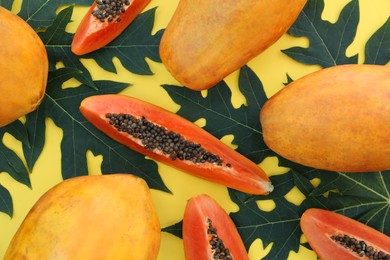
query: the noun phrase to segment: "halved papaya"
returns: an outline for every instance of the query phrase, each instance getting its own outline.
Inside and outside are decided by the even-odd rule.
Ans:
[[[203,129],[176,114],[154,105],[138,99],[122,95],[100,95],[89,97],[83,100],[80,107],[81,112],[90,122],[107,135],[122,144],[155,160],[160,161],[190,174],[245,192],[253,194],[266,194],[272,191],[273,187],[264,171],[253,162],[232,149]]]
[[[228,260],[232,259],[237,260],[241,260],[249,259],[247,252],[241,238],[233,221],[225,211],[216,201],[206,194],[202,194],[192,198],[188,202],[185,211],[183,221],[183,239],[185,256],[186,260],[201,260],[223,259]]]
[[[304,234],[312,248],[321,259],[363,259],[383,259],[390,260],[390,237],[362,223],[338,213],[322,209],[313,208],[305,211],[301,218],[300,224]]]

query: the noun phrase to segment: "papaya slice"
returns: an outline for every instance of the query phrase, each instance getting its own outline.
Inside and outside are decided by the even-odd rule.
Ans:
[[[304,234],[312,248],[321,259],[373,259],[390,260],[390,237],[362,223],[335,212],[322,209],[313,208],[305,211],[301,218],[300,224]]]
[[[79,25],[74,36],[71,47],[72,52],[77,55],[83,55],[99,49],[103,47],[112,41],[121,34],[145,7],[149,4],[150,0],[124,0],[126,1],[108,0],[104,1],[100,0],[93,1],[93,3]]]
[[[80,111],[92,124],[114,140],[130,148],[151,158],[196,176],[245,192],[253,194],[267,194],[273,190],[270,180],[262,169],[247,158],[232,149],[203,129],[176,114],[154,105],[132,97],[113,94],[115,95],[101,95],[89,97],[83,100],[80,106]]]
[[[192,198],[188,201],[183,218],[183,240],[185,256],[185,260],[212,260],[217,259],[232,260],[244,260],[249,259],[247,252],[241,238],[233,221],[221,206],[213,199],[209,195],[203,194]]]
[[[17,259],[138,259],[153,260],[157,258],[159,252],[161,236],[161,228],[157,213],[155,209],[149,188],[144,180],[131,174],[123,174],[117,173],[113,174],[90,176],[80,176],[68,179],[56,185],[43,194],[30,210],[12,239],[4,256],[4,260]]]

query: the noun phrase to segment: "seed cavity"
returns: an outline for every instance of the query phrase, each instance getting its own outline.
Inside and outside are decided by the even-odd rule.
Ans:
[[[385,252],[374,249],[372,246],[366,244],[366,242],[349,236],[347,235],[331,235],[333,236],[329,237],[337,243],[351,250],[357,254],[361,257],[365,257],[369,259],[378,260],[390,260],[390,255],[385,253]]]
[[[222,240],[218,237],[217,230],[212,224],[212,220],[208,219],[207,218],[208,230],[207,228],[207,233],[209,237],[209,244],[210,244],[213,256],[213,259],[215,259],[232,260],[233,258],[228,248],[226,248]]]
[[[119,16],[126,11],[125,7],[131,4],[129,0],[95,0],[96,4],[96,8],[92,11],[92,15],[98,19],[102,22],[109,21],[107,22],[112,22],[114,21],[119,22],[123,19]]]
[[[118,113],[108,113],[104,116],[109,120],[109,124],[113,125],[119,132],[125,132],[133,137],[141,140],[143,147],[151,151],[157,150],[168,156],[173,160],[186,160],[195,163],[210,163],[219,166],[231,167],[230,163],[225,164],[219,156],[207,151],[199,144],[187,140],[179,134],[169,130],[162,126],[157,125],[147,120],[145,117],[137,118],[129,114]]]

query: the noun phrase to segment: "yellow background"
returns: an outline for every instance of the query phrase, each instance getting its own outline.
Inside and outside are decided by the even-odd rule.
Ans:
[[[14,214],[12,219],[7,215],[0,212],[0,258],[2,258],[13,235],[31,207],[43,193],[62,180],[61,175],[61,157],[60,144],[62,137],[62,131],[49,117],[46,121],[47,126],[45,147],[31,174],[32,189],[15,181],[6,173],[0,173],[0,184],[9,190],[13,198]],[[227,212],[234,212],[239,209],[230,199],[225,187],[202,180],[181,172],[159,163],[159,172],[166,186],[171,190],[172,194],[152,190],[152,194],[162,227],[167,227],[181,220],[187,200],[191,197],[203,193],[209,194],[221,204]],[[82,59],[83,64],[91,71],[94,80],[111,80],[121,82],[127,82],[133,85],[125,90],[124,94],[131,95],[161,106],[175,112],[180,108],[159,85],[164,84],[179,84],[167,71],[163,64],[147,60],[154,74],[150,76],[141,76],[128,72],[121,64],[120,60],[114,58],[117,74],[106,72],[92,60]],[[295,38],[285,35],[270,48],[247,64],[259,76],[269,97],[281,88],[286,80],[286,72],[295,79],[321,68],[318,66],[308,66],[296,62],[279,51],[294,46],[309,46],[306,38]],[[390,0],[359,0],[361,16],[356,38],[346,52],[349,57],[359,52],[359,64],[364,61],[364,46],[370,37],[387,19],[390,15]],[[182,240],[163,231],[159,259],[162,260],[179,260],[184,259]],[[146,10],[157,6],[155,26],[152,33],[166,27],[178,3],[178,0],[152,0]],[[337,21],[339,13],[349,0],[325,0],[325,9],[322,18],[333,23]],[[238,72],[234,72],[225,79],[233,93],[232,103],[236,108],[246,101],[238,90]],[[257,238],[249,250],[250,260],[260,259],[266,255],[272,245],[264,248],[261,240]],[[89,152],[86,154],[90,174],[101,174],[100,169],[102,157]],[[282,174],[287,170],[277,167],[276,158],[268,158],[260,164],[269,175]],[[76,6],[73,17],[73,21],[66,29],[70,32],[75,32],[76,28],[88,8]],[[315,253],[300,246],[299,252],[290,252],[289,259],[316,259]],[[23,159],[21,144],[10,135],[6,135],[2,141]],[[305,199],[296,187],[286,196],[291,203],[299,204]],[[258,204],[260,210],[268,211],[274,209],[273,201],[266,201]],[[76,87],[79,83],[75,80],[69,80],[63,87]],[[20,1],[15,1],[13,12],[17,13],[20,8]],[[222,140],[230,145],[233,136],[226,136]],[[199,120],[198,124],[203,125],[205,120]]]

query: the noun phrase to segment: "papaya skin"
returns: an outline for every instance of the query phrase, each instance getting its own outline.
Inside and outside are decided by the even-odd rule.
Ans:
[[[346,249],[342,246],[331,240],[330,236],[335,235],[346,235],[366,242],[366,244],[372,246],[375,250],[390,254],[390,237],[358,221],[338,213],[327,210],[316,208],[312,208],[305,211],[302,216],[300,221],[300,225],[303,232],[310,245],[316,253],[321,259],[367,259],[361,257],[356,253],[349,249]]]
[[[278,92],[267,101],[260,112],[260,119],[262,127],[264,141],[271,150],[290,160],[306,166],[333,171],[350,172],[364,172],[390,170],[390,130],[390,67],[378,65],[355,65],[340,65],[318,71],[303,77],[293,82]]]
[[[203,90],[211,87],[261,53],[279,39],[295,21],[307,1],[303,0],[282,0],[278,1],[270,0],[265,0],[219,1],[202,0],[198,1],[190,0],[181,0],[162,37],[160,45],[160,56],[168,71],[183,85],[194,90]]]
[[[35,204],[29,212],[14,236],[6,252],[4,259],[139,259],[153,260],[157,258],[160,244],[160,224],[152,202],[149,188],[144,180],[131,174],[111,174],[109,175],[85,176],[76,177],[63,181],[46,192]]]
[[[0,6],[0,32],[2,36],[0,39],[0,54],[2,58],[2,62],[0,62],[0,127],[4,126],[10,123],[36,109],[40,104],[44,96],[46,88],[48,72],[48,59],[45,47],[41,40],[33,29],[22,19],[8,10]]]
[[[260,167],[250,160],[229,147],[206,131],[200,127],[174,113],[144,101],[129,96],[115,95],[100,95],[88,97],[81,102],[80,110],[84,117],[89,121],[97,128],[114,140],[148,157],[171,166],[182,171],[207,180],[218,183],[237,190],[252,194],[267,194],[274,189],[268,177]],[[121,132],[112,125],[109,124],[109,119],[105,118],[107,113],[130,114],[138,118],[144,117],[155,125],[162,126],[168,130],[179,134],[187,140],[201,145],[207,151],[219,156],[224,162],[232,164],[229,167],[225,165],[221,166],[211,163],[195,163],[190,160],[172,160],[170,156],[156,149],[150,150],[145,147],[140,139],[135,138],[126,132]]]
[[[212,226],[216,228],[218,237],[223,241],[225,248],[229,249],[232,259],[239,260],[249,260],[249,259],[246,249],[238,231],[233,221],[222,207],[212,198],[206,194],[201,194],[190,199],[186,206],[183,221],[183,241],[185,256],[185,260],[213,260],[213,253],[209,241],[210,239],[207,232],[208,230],[208,220],[212,220]]]

